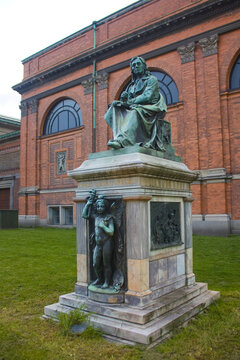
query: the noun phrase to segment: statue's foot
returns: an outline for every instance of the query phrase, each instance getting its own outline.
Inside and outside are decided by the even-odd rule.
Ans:
[[[113,148],[114,149],[120,149],[122,147],[120,143],[116,140],[110,140],[107,145],[108,146]]]
[[[102,286],[102,287],[100,288],[105,289],[109,287],[109,284],[105,282]]]
[[[100,279],[97,278],[92,284],[93,285],[100,285],[101,283]]]

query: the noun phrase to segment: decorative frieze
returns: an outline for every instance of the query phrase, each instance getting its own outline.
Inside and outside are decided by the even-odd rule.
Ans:
[[[100,74],[96,76],[96,81],[98,84],[99,91],[100,90],[108,88],[108,80],[109,74],[106,72]]]
[[[204,38],[200,40],[199,41],[199,45],[201,46],[203,53],[203,57],[206,57],[215,54],[217,54],[218,50],[218,36],[219,35],[215,34],[208,37]]]
[[[195,57],[194,56],[195,43],[194,42],[190,42],[189,44],[178,47],[177,50],[181,57],[181,62],[182,64],[194,61]]]
[[[37,195],[39,194],[39,190],[38,186],[31,186],[29,187],[21,187],[19,190],[18,195],[21,196]]]

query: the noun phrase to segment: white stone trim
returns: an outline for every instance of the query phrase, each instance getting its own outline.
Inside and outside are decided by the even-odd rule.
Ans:
[[[231,216],[228,214],[204,214],[206,215],[198,214],[194,214],[196,215],[192,215],[193,222],[194,221],[227,221],[231,220]]]
[[[233,176],[232,174],[232,179],[235,180],[239,180],[240,178],[240,174],[234,174]]]
[[[205,217],[205,221],[219,221],[224,222],[225,220],[225,222],[230,220],[230,216],[227,214],[206,214]]]
[[[75,192],[77,190],[77,186],[76,188],[63,188],[57,189],[41,190],[38,192],[41,194],[57,193],[66,192]]]

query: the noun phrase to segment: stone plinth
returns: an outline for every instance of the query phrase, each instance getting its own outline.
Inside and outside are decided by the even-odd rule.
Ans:
[[[206,284],[197,284],[193,273],[192,254],[192,212],[191,208],[192,198],[190,188],[190,183],[198,177],[182,163],[147,154],[141,149],[141,152],[119,154],[101,157],[101,154],[93,155],[78,168],[68,173],[78,182],[78,188],[76,192],[77,212],[77,281],[74,293],[61,296],[58,304],[54,304],[45,308],[45,315],[55,318],[57,312],[66,311],[77,308],[84,302],[87,307],[87,311],[95,313],[91,317],[91,321],[107,335],[119,341],[129,341],[133,343],[154,344],[168,336],[176,325],[186,322],[220,295],[216,292],[209,291]],[[123,198],[125,205],[125,243],[126,265],[126,283],[122,293],[109,295],[103,292],[97,293],[90,288],[89,250],[88,239],[89,238],[87,221],[81,218],[81,214],[90,190],[94,188],[100,194],[108,198]]]

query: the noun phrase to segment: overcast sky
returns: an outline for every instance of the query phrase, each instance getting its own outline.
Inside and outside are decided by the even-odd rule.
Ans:
[[[12,90],[12,86],[22,81],[23,77],[23,66],[21,61],[27,57],[66,37],[98,20],[135,2],[134,0],[72,0],[65,1],[61,0],[43,0],[39,1],[29,0],[0,0],[0,9],[1,19],[0,24],[1,44],[0,67],[1,74],[0,83],[0,114],[12,117],[20,118],[20,113],[19,106],[21,98],[17,92]]]

